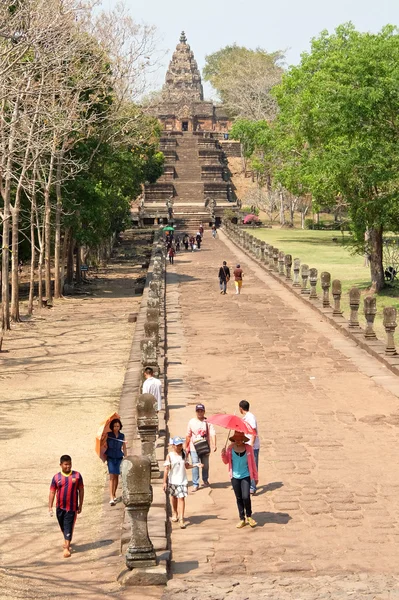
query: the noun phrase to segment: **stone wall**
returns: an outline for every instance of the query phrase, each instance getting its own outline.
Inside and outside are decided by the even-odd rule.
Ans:
[[[134,569],[130,571],[121,567],[119,579],[122,585],[150,585],[166,583],[170,556],[167,534],[167,505],[166,496],[163,491],[161,475],[165,458],[166,442],[166,425],[164,409],[156,413],[155,408],[153,417],[145,420],[141,404],[144,396],[141,392],[144,367],[151,366],[154,370],[154,375],[161,379],[163,386],[163,407],[166,403],[165,392],[165,268],[166,255],[164,245],[159,239],[160,233],[155,231],[155,239],[141,304],[138,314],[129,316],[129,321],[136,320],[136,327],[120,400],[119,414],[123,423],[128,449],[128,462],[135,456],[150,454],[151,470],[152,501],[148,516],[148,528],[149,536],[155,552],[157,566],[146,569]],[[121,540],[121,552],[124,558],[131,538],[131,523],[124,512]]]
[[[240,227],[229,222],[225,222],[223,230],[229,238],[273,277],[279,281],[309,305],[345,335],[349,337],[370,354],[386,365],[393,372],[399,375],[399,355],[395,349],[394,334],[397,324],[396,320],[397,314],[396,307],[383,307],[383,322],[386,334],[386,341],[378,340],[373,326],[377,310],[376,298],[371,295],[364,297],[362,309],[367,323],[364,329],[359,324],[358,315],[361,302],[361,290],[353,286],[349,292],[350,315],[348,320],[344,317],[341,308],[342,287],[340,279],[332,279],[330,272],[319,273],[317,268],[301,263],[300,258],[295,258],[281,250],[257,238]]]

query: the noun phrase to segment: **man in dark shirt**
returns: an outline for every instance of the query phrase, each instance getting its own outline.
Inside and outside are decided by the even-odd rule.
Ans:
[[[226,261],[223,261],[223,265],[220,267],[218,277],[219,277],[220,291],[221,294],[226,294],[227,286],[227,284],[230,279],[230,271],[227,265]]]
[[[237,264],[235,269],[233,273],[235,278],[235,282],[236,292],[237,295],[240,294],[242,285],[243,275],[243,271],[240,266],[240,264]]]

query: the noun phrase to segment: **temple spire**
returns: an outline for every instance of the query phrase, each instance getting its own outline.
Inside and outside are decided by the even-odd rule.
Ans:
[[[164,92],[166,96],[175,101],[183,100],[196,101],[203,101],[203,90],[200,72],[192,51],[187,41],[186,33],[182,31],[180,37],[179,44],[178,44],[170,62],[165,81]]]

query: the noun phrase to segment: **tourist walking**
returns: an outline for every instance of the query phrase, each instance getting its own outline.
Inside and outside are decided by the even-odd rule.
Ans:
[[[109,484],[110,498],[109,505],[114,506],[117,500],[116,495],[119,479],[121,464],[122,460],[127,454],[126,450],[125,435],[121,432],[122,424],[119,418],[114,418],[109,425],[109,431],[107,437],[107,447],[105,451],[109,475]]]
[[[189,242],[192,253],[194,251],[195,247],[195,239],[193,235],[191,237],[190,235]]]
[[[235,269],[233,272],[235,279],[236,296],[237,294],[238,296],[241,292],[242,285],[243,279],[243,271],[240,266],[240,264],[237,264]]]
[[[175,241],[176,243],[176,252],[179,252],[180,250],[180,238],[181,237],[177,236]]]
[[[169,263],[173,265],[174,263],[174,258],[176,253],[174,248],[175,247],[171,246],[168,251]]]
[[[56,495],[56,516],[64,538],[63,553],[64,558],[69,558],[71,555],[71,544],[77,515],[81,513],[83,505],[84,495],[84,488],[83,479],[80,473],[76,471],[72,471],[72,458],[68,455],[61,455],[60,462],[61,471],[56,474],[52,479],[50,487],[48,508],[50,517],[53,517],[53,504]]]
[[[186,251],[188,251],[189,243],[189,237],[186,233],[183,238],[183,243]]]
[[[255,415],[250,411],[250,405],[248,401],[242,400],[239,404],[239,410],[242,416],[242,420],[248,424],[251,428],[253,432],[250,436],[249,445],[253,447],[255,462],[258,473],[259,473],[259,457],[260,443],[258,431],[257,422]],[[250,494],[256,494],[256,485],[255,480],[251,479]]]
[[[183,449],[184,440],[177,436],[172,439],[172,451],[169,452],[164,463],[165,468],[163,482],[163,488],[165,492],[168,491],[170,495],[172,508],[172,522],[179,522],[180,528],[185,529],[186,525],[184,521],[185,507],[185,499],[188,494],[188,483],[186,469],[191,469],[201,467],[202,463],[190,464],[186,459],[186,455]]]
[[[227,449],[223,448],[221,454],[222,461],[229,466],[229,474],[234,493],[235,493],[240,520],[236,527],[241,528],[248,524],[253,528],[257,525],[256,521],[252,518],[252,509],[250,489],[250,483],[251,479],[258,483],[258,476],[254,457],[253,448],[248,444],[249,438],[242,432],[235,431],[233,436],[229,438],[232,443]]]
[[[212,236],[215,240],[217,232],[216,227],[213,223],[212,228]]]
[[[212,449],[213,453],[217,450],[216,441],[216,434],[212,424],[208,424],[205,415],[205,406],[202,404],[196,404],[196,417],[190,419],[188,424],[185,449],[187,453],[190,452],[192,464],[202,463],[202,478],[204,487],[209,487],[209,456]],[[192,473],[193,493],[198,490],[200,483],[200,472],[198,467],[194,466]]]
[[[202,237],[200,232],[198,231],[196,235],[196,240],[198,248],[199,250],[201,247]]]
[[[162,400],[161,396],[162,392],[162,385],[160,380],[154,377],[154,370],[150,367],[145,367],[144,374],[145,380],[142,387],[142,393],[147,393],[151,394],[156,398],[157,404],[157,409],[159,412],[162,408]]]
[[[218,277],[219,277],[220,293],[222,294],[226,294],[227,288],[227,283],[229,282],[230,278],[230,271],[228,266],[227,268],[227,264],[226,261],[223,261],[223,265],[220,267]]]
[[[201,234],[201,238],[202,237],[204,233],[204,228],[202,223],[199,228],[199,233]]]

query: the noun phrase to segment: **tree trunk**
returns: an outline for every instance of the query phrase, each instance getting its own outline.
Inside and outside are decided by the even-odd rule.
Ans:
[[[29,292],[28,309],[28,314],[32,316],[33,310],[34,288],[35,281],[34,279],[35,273],[36,249],[35,242],[35,212],[36,208],[35,204],[35,200],[32,199],[31,210],[30,236],[31,238],[31,253],[30,276]]]
[[[67,271],[67,275],[66,280],[69,285],[73,285],[73,280],[74,258],[74,248],[75,242],[72,235],[71,231],[68,247],[68,252]]]
[[[12,216],[12,243],[11,266],[11,320],[15,322],[20,322],[19,303],[19,272],[18,268],[19,258],[19,225],[20,205],[19,192],[17,195],[14,206],[11,210]]]
[[[283,192],[281,191],[279,192],[280,206],[280,224],[283,225],[285,224],[284,204],[284,199]]]
[[[60,269],[60,292],[63,296],[63,292],[65,280],[65,267],[68,253],[69,241],[71,234],[71,230],[69,227],[64,233],[62,248],[61,260]]]
[[[55,298],[60,298],[62,294],[60,258],[61,254],[61,220],[62,204],[61,181],[62,154],[58,158],[57,164],[56,193],[56,202],[55,225],[55,234],[54,257],[54,268],[55,272],[54,277],[54,294]]]
[[[38,267],[38,302],[39,308],[43,308],[43,266],[44,250],[42,245],[40,248],[39,254]]]
[[[1,327],[2,331],[10,329],[10,315],[9,292],[9,256],[10,220],[10,209],[9,202],[4,202],[4,208],[3,212],[4,218],[2,236],[2,296],[1,294],[2,302],[2,310]]]
[[[76,246],[76,265],[75,278],[77,283],[81,283],[81,247],[79,243],[77,243]]]
[[[371,228],[369,231],[370,263],[370,268],[372,288],[376,293],[382,290],[385,284],[383,262],[383,230],[382,226],[377,228]]]

